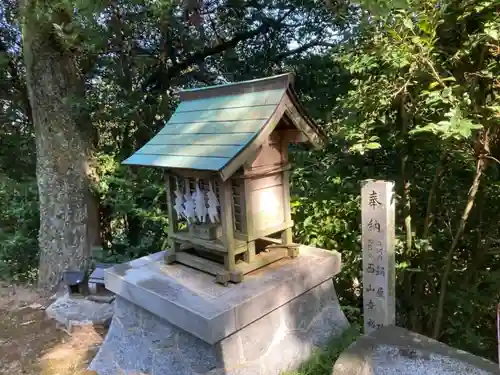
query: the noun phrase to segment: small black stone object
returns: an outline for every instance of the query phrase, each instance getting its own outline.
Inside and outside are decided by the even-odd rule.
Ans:
[[[84,271],[76,270],[66,270],[63,272],[62,279],[63,283],[67,286],[70,296],[79,295],[77,294],[84,295],[88,295],[88,286],[86,280],[86,274]]]
[[[116,264],[111,264],[99,263],[95,265],[95,269],[94,270],[89,277],[89,282],[104,285],[104,270],[111,267],[115,265]]]
[[[116,264],[97,263],[94,270],[89,277],[89,287],[92,294],[100,295],[104,297],[108,296],[109,299],[113,294],[105,288],[104,273],[106,269],[114,266]]]

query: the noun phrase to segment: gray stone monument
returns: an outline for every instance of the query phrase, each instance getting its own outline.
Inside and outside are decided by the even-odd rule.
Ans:
[[[322,348],[332,338],[342,333],[349,325],[340,307],[331,277],[340,272],[340,254],[301,245],[299,259],[284,259],[247,275],[243,283],[230,284],[226,287],[216,283],[210,275],[181,264],[164,265],[164,251],[105,270],[106,287],[117,294],[115,311],[109,332],[99,352],[92,362],[89,369],[101,375],[128,374],[171,375],[279,375],[282,371],[295,369],[311,355],[316,348]]]
[[[364,329],[367,334],[383,326],[395,324],[395,253],[394,249],[395,239],[395,208],[394,183],[387,181],[365,180],[361,192],[363,267],[363,293],[364,315]]]
[[[446,345],[422,335],[394,326],[386,326],[368,335],[363,335],[339,356],[332,371],[332,375],[400,375],[404,374],[421,375],[499,375],[498,364],[485,359]]]

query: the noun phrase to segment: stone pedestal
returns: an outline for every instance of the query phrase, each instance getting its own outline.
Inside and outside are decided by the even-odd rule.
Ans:
[[[161,260],[164,254],[160,253],[106,270],[106,287],[117,294],[114,317],[106,339],[89,369],[95,371],[100,375],[123,374],[184,375],[204,374],[209,375],[278,375],[281,371],[295,368],[308,358],[314,349],[320,347],[348,327],[348,323],[340,308],[331,278],[340,271],[340,254],[303,246],[299,259],[284,259],[246,276],[244,282],[224,287],[213,282],[213,277],[181,265],[165,265]]]

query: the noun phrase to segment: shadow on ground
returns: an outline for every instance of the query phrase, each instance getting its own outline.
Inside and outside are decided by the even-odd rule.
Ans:
[[[105,330],[97,327],[90,327],[83,329],[77,329],[70,335],[56,327],[55,321],[48,319],[43,308],[50,302],[45,298],[41,297],[37,292],[27,288],[17,287],[15,291],[10,287],[0,286],[0,374],[19,375],[89,375],[94,373],[85,370],[97,351],[105,335]]]

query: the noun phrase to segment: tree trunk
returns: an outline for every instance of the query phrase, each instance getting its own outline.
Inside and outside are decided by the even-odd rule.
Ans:
[[[425,297],[425,281],[429,274],[428,268],[430,251],[430,243],[427,243],[423,251],[420,252],[419,257],[419,262],[418,267],[422,270],[416,275],[415,290],[411,300],[413,301],[410,315],[411,329],[416,332],[423,333],[422,329],[423,323],[421,319],[422,315],[421,314],[422,301]],[[433,211],[435,197],[438,191],[442,175],[444,171],[444,166],[447,156],[447,151],[442,151],[429,192],[427,202],[426,211],[421,239],[429,241],[429,231],[431,226]]]
[[[40,205],[40,226],[38,238],[40,249],[40,257],[38,282],[40,287],[50,289],[57,285],[64,270],[68,268],[78,269],[87,268],[93,243],[98,237],[98,226],[96,201],[90,191],[92,166],[91,161],[92,143],[89,135],[91,124],[88,114],[81,106],[84,97],[83,82],[76,63],[76,56],[61,45],[54,32],[51,22],[60,23],[57,19],[41,21],[39,5],[31,0],[26,0],[22,6],[23,16],[23,46],[29,99],[32,109],[36,141],[37,161],[36,171]],[[54,18],[68,15],[54,12]]]
[[[441,177],[444,171],[444,164],[448,155],[446,150],[441,153],[439,162],[437,166],[428,197],[422,235],[422,239],[428,240],[430,225],[431,227],[433,208],[434,200],[437,193]]]
[[[407,96],[406,91],[401,94],[400,100],[399,117],[401,129],[400,142],[400,156],[401,168],[400,175],[401,197],[401,201],[402,215],[404,219],[405,237],[406,238],[405,245],[405,252],[408,256],[412,249],[413,237],[412,228],[411,205],[411,201],[410,182],[408,178],[409,141],[408,134],[408,123],[409,119],[406,107],[406,100]]]
[[[433,334],[433,338],[437,340],[439,339],[441,333],[441,329],[444,313],[444,305],[446,297],[448,281],[452,270],[453,258],[454,253],[458,245],[466,226],[469,215],[475,202],[475,199],[479,188],[482,175],[486,165],[484,158],[479,157],[477,161],[476,171],[468,196],[467,203],[462,215],[456,232],[453,238],[452,243],[448,251],[444,270],[442,275],[435,321],[434,320]]]
[[[495,237],[490,234],[495,233],[497,223],[485,224],[484,215],[485,206],[487,201],[485,189],[479,191],[476,199],[478,216],[476,227],[477,227],[475,244],[470,254],[471,259],[468,262],[464,280],[464,287],[468,288],[468,287],[476,282],[480,275],[479,271],[484,265],[484,263],[487,258],[487,254]]]

